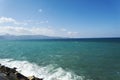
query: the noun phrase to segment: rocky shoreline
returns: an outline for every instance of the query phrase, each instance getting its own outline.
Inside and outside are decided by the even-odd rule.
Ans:
[[[31,76],[27,77],[17,71],[16,70],[15,66],[14,68],[10,68],[0,64],[0,80],[44,80],[42,78],[38,78],[34,76]]]

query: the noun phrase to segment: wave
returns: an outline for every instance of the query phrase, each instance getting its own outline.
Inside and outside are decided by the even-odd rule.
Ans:
[[[27,76],[32,76],[33,75],[39,78],[43,78],[45,80],[84,80],[84,76],[79,76],[71,72],[67,71],[66,71],[62,68],[60,67],[56,68],[52,65],[44,66],[38,66],[37,64],[28,62],[29,61],[21,61],[10,59],[0,59],[0,63],[3,65],[10,67],[10,68],[17,67],[17,71],[18,71],[24,75]]]

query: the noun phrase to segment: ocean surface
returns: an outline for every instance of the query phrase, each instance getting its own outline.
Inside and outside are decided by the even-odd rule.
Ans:
[[[17,70],[27,76],[31,76],[34,75],[40,78],[44,78],[44,80],[120,80],[120,38],[112,39],[114,38],[106,39],[102,38],[104,39],[75,39],[55,40],[0,40],[0,63],[12,68],[13,67],[17,67]]]

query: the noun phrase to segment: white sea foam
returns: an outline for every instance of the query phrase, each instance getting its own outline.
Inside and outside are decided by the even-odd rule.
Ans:
[[[23,75],[28,76],[32,76],[33,75],[40,78],[44,78],[44,80],[85,80],[83,79],[84,77],[83,76],[79,76],[71,72],[66,71],[60,67],[59,68],[55,68],[53,65],[49,65],[44,67],[45,66],[39,66],[34,63],[31,63],[27,61],[21,61],[10,59],[0,59],[0,63],[3,65],[13,68],[13,67],[17,67],[17,71],[21,72]]]

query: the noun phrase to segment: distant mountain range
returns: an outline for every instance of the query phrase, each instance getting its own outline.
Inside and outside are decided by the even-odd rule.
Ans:
[[[54,37],[41,35],[18,35],[20,36],[14,35],[7,34],[3,35],[0,35],[0,40],[30,40],[43,39],[62,39],[59,37]]]

